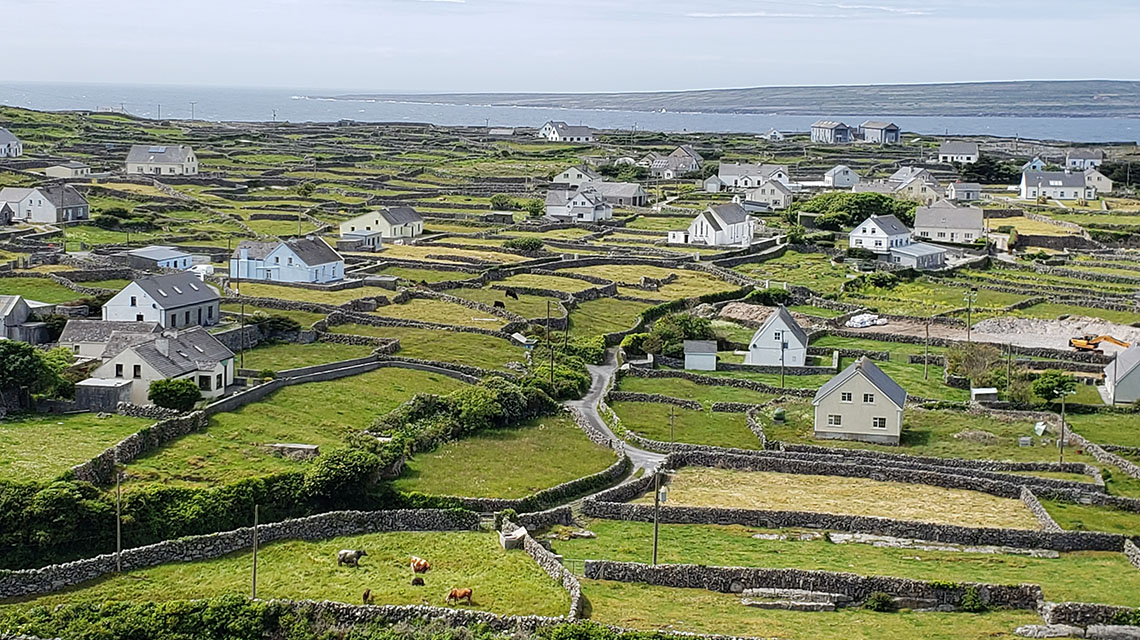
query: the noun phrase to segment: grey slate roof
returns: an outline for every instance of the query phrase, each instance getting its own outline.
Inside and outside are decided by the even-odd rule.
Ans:
[[[885,233],[889,235],[896,235],[909,232],[906,226],[894,215],[881,216],[875,215],[867,219]]]
[[[850,167],[846,165],[837,165],[823,174],[829,176],[837,175],[845,170],[851,171]]]
[[[20,142],[18,138],[8,130],[4,128],[0,127],[0,145],[6,145],[13,142]]]
[[[134,283],[144,290],[155,302],[161,308],[168,309],[220,300],[220,297],[216,290],[209,286],[192,273],[178,273],[154,276],[135,280]]]
[[[156,332],[160,326],[154,322],[121,322],[87,319],[70,319],[66,324],[58,340],[62,344],[85,342],[108,342],[115,332],[144,334]]]
[[[248,258],[255,260],[263,260],[280,244],[279,242],[265,241],[241,240],[230,257],[235,258],[240,258],[242,249],[246,249]]]
[[[189,145],[143,145],[132,145],[128,153],[127,163],[184,163],[193,151]]]
[[[780,305],[775,312],[770,315],[756,333],[762,334],[768,330],[769,326],[778,319],[782,320],[785,325],[797,340],[800,344],[807,345],[809,341],[806,333],[795,320],[784,305]]]
[[[560,136],[565,137],[583,137],[592,136],[593,130],[587,126],[568,125],[565,121],[551,121],[547,124],[553,125],[558,131]]]
[[[718,168],[718,177],[747,176],[754,176],[769,177],[774,173],[781,170],[786,174],[788,174],[787,165],[775,164],[733,163],[721,163]]]
[[[743,223],[748,219],[748,212],[739,204],[734,202],[720,205],[712,206],[709,209],[713,212],[724,222],[729,225]]]
[[[128,348],[147,341],[154,335],[154,332],[116,331],[112,331],[100,356],[104,361],[112,358]]]
[[[549,206],[565,206],[575,192],[569,189],[548,189],[546,195],[545,204]]]
[[[719,231],[723,230],[716,217],[710,210],[704,210],[700,215],[700,217],[703,217],[715,231]]]
[[[915,227],[950,228],[983,228],[983,209],[970,206],[964,207],[946,206],[918,206],[915,211]]]
[[[863,129],[884,129],[893,128],[898,129],[898,126],[891,122],[885,121],[868,120],[861,125]]]
[[[862,356],[818,389],[813,399],[813,404],[817,403],[823,398],[841,386],[852,377],[860,373],[875,387],[888,398],[898,407],[903,407],[907,396],[906,391],[865,356]]]
[[[646,194],[642,186],[637,183],[621,182],[609,182],[598,180],[591,180],[583,185],[582,190],[593,189],[603,198],[635,198],[645,196]]]
[[[976,155],[979,153],[978,144],[973,142],[952,141],[942,142],[939,148],[939,154],[960,155]]]
[[[169,332],[151,335],[149,341],[130,347],[138,356],[166,378],[183,375],[204,368],[211,368],[220,362],[234,357],[234,353],[205,330],[198,327],[177,333]]]
[[[398,206],[390,208],[381,209],[377,212],[391,225],[405,224],[424,221],[422,217],[414,208],[407,206]]]
[[[1104,157],[1104,151],[1100,149],[1079,148],[1068,151],[1066,158],[1070,159],[1091,160],[1102,160]]]
[[[74,160],[54,165],[52,166],[58,166],[73,169],[87,168],[90,165],[77,161]]]
[[[890,248],[890,252],[909,256],[916,257],[946,253],[946,249],[939,246],[921,242],[913,242],[909,244]]]
[[[16,295],[0,295],[0,319],[5,318],[12,314],[12,313],[22,299],[22,296]]]
[[[1083,173],[1074,173],[1062,171],[1027,171],[1023,173],[1023,178],[1028,186],[1034,187],[1039,184],[1043,187],[1050,187],[1085,188],[1086,181]]]
[[[67,208],[81,206],[88,206],[88,202],[85,197],[70,185],[60,184],[50,184],[38,188],[45,198],[57,208]]]
[[[683,343],[684,352],[686,355],[691,354],[717,354],[717,342],[714,340],[684,340]]]
[[[183,251],[170,246],[158,245],[150,246],[130,250],[125,252],[131,256],[144,258],[157,261],[189,257],[189,253]]]
[[[907,166],[899,169],[890,176],[887,180],[889,182],[905,183],[917,177],[922,177],[928,182],[937,182],[927,169],[921,167]]]
[[[955,182],[948,186],[953,186],[955,190],[964,191],[980,191],[981,187],[980,183],[972,182]]]
[[[309,266],[313,266],[335,262],[340,262],[344,259],[325,242],[319,238],[309,236],[302,238],[293,238],[284,242],[290,247],[300,260]]]
[[[1113,379],[1115,383],[1121,380],[1140,365],[1140,343],[1116,354],[1115,362],[1110,362],[1104,369],[1104,373],[1107,379]]]
[[[823,120],[819,120],[812,124],[811,128],[835,129],[841,127],[847,128],[847,125],[839,121]]]

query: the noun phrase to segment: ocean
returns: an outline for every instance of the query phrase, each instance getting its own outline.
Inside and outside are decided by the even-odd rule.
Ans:
[[[669,131],[674,132],[722,132],[759,133],[773,128],[783,131],[806,131],[811,123],[821,118],[842,120],[853,125],[868,119],[890,119],[907,132],[942,135],[986,135],[1081,142],[1135,142],[1140,139],[1140,118],[1108,117],[950,117],[876,114],[781,115],[622,111],[480,106],[315,98],[311,96],[345,93],[322,90],[92,84],[0,83],[0,104],[44,110],[123,110],[134,115],[151,118],[201,119],[215,121],[268,121],[315,122],[348,119],[371,122],[426,122],[442,125],[539,126],[552,119],[604,129]]]

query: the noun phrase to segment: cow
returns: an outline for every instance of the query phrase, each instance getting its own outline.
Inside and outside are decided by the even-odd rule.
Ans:
[[[507,289],[505,292],[505,296],[508,297],[518,300],[518,294],[512,289]]]
[[[365,550],[342,550],[338,552],[337,559],[337,566],[348,565],[348,566],[357,567],[361,557],[369,555]]]
[[[446,603],[450,604],[454,601],[457,605],[460,600],[466,600],[466,604],[470,606],[473,593],[472,588],[464,588],[460,589],[452,589],[447,597]]]
[[[503,301],[499,300],[495,300],[493,304],[494,308],[496,308],[505,309],[505,305]]]
[[[415,574],[423,574],[431,569],[429,562],[421,558],[412,555],[410,563],[411,568]]]
[[[414,576],[411,582],[411,586],[424,586],[424,579],[419,576]]]
[[[362,599],[364,605],[369,605],[374,603],[374,598],[372,594],[370,589],[366,589],[363,593]]]

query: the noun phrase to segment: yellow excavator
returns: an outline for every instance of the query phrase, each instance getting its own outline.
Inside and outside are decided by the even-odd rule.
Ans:
[[[1102,335],[1088,334],[1083,336],[1071,338],[1069,343],[1072,348],[1078,351],[1100,351],[1099,345],[1103,342],[1108,342],[1124,348],[1130,347],[1131,343],[1123,341],[1109,335]]]

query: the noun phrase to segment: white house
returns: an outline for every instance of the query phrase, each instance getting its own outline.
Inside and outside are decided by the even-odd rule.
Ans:
[[[170,246],[153,245],[145,247],[126,251],[122,253],[130,267],[149,270],[164,268],[170,269],[189,270],[193,265],[193,260],[191,254]]]
[[[979,157],[979,149],[978,144],[974,142],[952,141],[942,142],[939,148],[938,154],[939,162],[944,163],[954,163],[969,164],[976,163]]]
[[[390,207],[371,211],[341,223],[339,230],[343,239],[346,235],[359,234],[369,235],[365,232],[379,231],[383,240],[392,240],[417,237],[422,234],[424,227],[424,219],[414,208],[407,206]]]
[[[1106,176],[1094,167],[1086,169],[1083,171],[1085,177],[1086,187],[1091,187],[1095,189],[1096,193],[1101,194],[1111,193],[1113,190],[1113,181]]]
[[[548,189],[546,197],[546,215],[559,220],[590,223],[613,218],[613,205],[605,201],[597,191],[589,186],[584,186],[581,190],[563,189]]]
[[[851,128],[841,122],[826,120],[821,120],[812,124],[810,130],[810,135],[812,143],[827,144],[844,144],[852,142],[853,138],[853,133]]]
[[[183,175],[188,176],[197,175],[199,171],[199,162],[192,148],[188,145],[134,145],[130,148],[126,161],[126,170],[127,174]]]
[[[892,248],[889,254],[890,262],[904,266],[921,270],[939,269],[946,265],[947,250],[936,245],[920,242],[911,242],[907,244]]]
[[[899,127],[892,122],[868,120],[859,127],[864,141],[869,143],[888,144],[899,144],[901,141],[901,132]]]
[[[860,176],[853,170],[845,165],[837,165],[825,173],[823,181],[825,187],[840,189],[850,188],[860,182]]]
[[[747,210],[749,204],[758,204],[772,210],[780,210],[785,209],[791,204],[793,197],[792,191],[781,182],[775,179],[768,179],[761,182],[759,186],[745,191],[745,206]]]
[[[0,158],[12,158],[21,156],[23,152],[22,142],[13,134],[7,129],[0,127]]]
[[[608,204],[616,206],[626,206],[643,207],[648,204],[649,195],[640,184],[627,182],[611,182],[600,180],[595,180],[584,183],[580,190],[593,190]]]
[[[12,210],[12,221],[17,222],[25,222],[37,224],[47,224],[90,219],[90,206],[86,198],[70,185],[62,184],[51,184],[32,188],[6,187],[0,190],[0,205],[7,203]]]
[[[787,165],[740,163],[720,163],[717,176],[719,186],[727,190],[738,191],[753,188],[759,186],[761,182],[772,179],[777,180],[790,188],[793,184],[789,177]],[[710,183],[706,180],[705,185],[707,190],[712,191],[708,188]]]
[[[1074,173],[1066,171],[1028,171],[1023,173],[1019,189],[1019,197],[1024,200],[1035,200],[1040,197],[1058,200],[1094,200],[1097,196],[1097,191],[1095,187],[1089,186],[1083,173]]]
[[[765,132],[758,137],[771,142],[777,142],[785,140],[785,135],[781,132],[773,128]]]
[[[595,180],[603,180],[602,176],[588,167],[583,166],[581,167],[572,167],[558,174],[552,179],[552,183],[559,184],[567,184],[574,188],[578,188],[587,182]]]
[[[1021,170],[1023,173],[1029,171],[1034,171],[1036,172],[1043,171],[1048,164],[1038,156],[1035,156],[1034,158],[1022,165]]]
[[[898,445],[901,439],[906,391],[865,356],[860,358],[819,388],[812,401],[814,409],[814,437],[822,439],[838,439],[863,441],[881,444]]]
[[[120,335],[120,342],[131,342],[125,336],[136,333],[140,336],[135,342],[145,341],[148,334],[153,334],[162,330],[156,322],[117,322],[80,318],[68,320],[57,341],[60,346],[72,350],[77,356],[89,358],[101,358],[114,334]]]
[[[910,243],[910,232],[902,222],[893,215],[882,216],[873,215],[858,225],[849,233],[849,247],[867,249],[879,254],[887,254],[892,247],[902,246]]]
[[[143,278],[133,281],[102,306],[102,320],[125,322],[154,322],[165,328],[184,328],[192,326],[207,326],[217,324],[220,314],[220,297],[216,290],[188,271]]]
[[[151,383],[158,380],[175,379],[188,379],[196,383],[204,399],[220,398],[234,382],[234,353],[202,328],[196,327],[182,331],[166,331],[150,334],[134,334],[133,338],[142,340],[128,345],[115,353],[109,353],[116,341],[113,336],[104,354],[103,363],[93,373],[92,378],[131,380],[131,402],[140,405],[152,404],[148,397]]]
[[[594,142],[593,130],[589,127],[585,126],[573,126],[561,121],[549,121],[537,132],[539,137],[551,142]]]
[[[1104,367],[1105,388],[1111,400],[1116,403],[1135,403],[1140,401],[1140,344],[1117,353],[1113,361]]]
[[[275,242],[241,241],[230,257],[230,278],[246,280],[260,280],[291,283],[329,283],[344,279],[344,259],[322,239],[310,236]]]
[[[971,243],[984,236],[984,224],[983,209],[973,206],[957,206],[948,201],[941,201],[930,206],[920,206],[916,208],[914,231],[913,235],[921,238],[945,242],[965,244]]]
[[[648,154],[639,164],[650,169],[650,174],[654,177],[669,179],[673,179],[685,174],[699,170],[704,158],[689,145],[681,145],[675,149],[668,155],[653,153]]]
[[[67,179],[83,178],[89,176],[91,172],[90,166],[84,163],[76,161],[69,161],[64,163],[53,165],[44,169],[44,174],[49,177]]]
[[[981,199],[981,195],[982,189],[980,183],[962,182],[952,182],[947,186],[946,195],[947,199],[961,202],[976,201]]]
[[[912,181],[918,179],[933,186],[940,186],[937,178],[927,169],[923,167],[907,166],[902,166],[887,178],[887,182],[901,185]]]
[[[754,334],[749,344],[749,350],[743,363],[751,365],[782,365],[790,367],[801,367],[806,365],[808,336],[782,304],[767,319],[764,323]]]
[[[26,299],[19,295],[0,295],[0,340],[10,340],[26,342],[32,344],[46,343],[50,340],[48,328],[46,323],[37,319],[40,314],[52,313],[54,305]]]
[[[684,369],[689,370],[715,371],[717,367],[717,342],[713,340],[684,340],[683,344],[684,352]]]
[[[1096,168],[1104,163],[1105,157],[1104,151],[1100,149],[1079,148],[1070,150],[1066,155],[1065,166],[1066,169],[1081,171],[1092,168]]]
[[[728,203],[709,207],[695,217],[685,232],[673,231],[669,232],[669,243],[701,244],[715,246],[749,245],[753,236],[753,219],[739,203]]]

